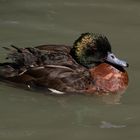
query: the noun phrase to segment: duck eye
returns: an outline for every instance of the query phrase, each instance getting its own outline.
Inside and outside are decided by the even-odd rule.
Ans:
[[[112,58],[114,59],[115,58],[112,54],[111,57]]]

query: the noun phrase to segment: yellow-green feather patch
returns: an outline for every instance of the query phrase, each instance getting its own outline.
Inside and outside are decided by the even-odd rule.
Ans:
[[[74,46],[75,50],[77,56],[81,56],[83,52],[84,49],[91,43],[93,43],[93,34],[89,33],[88,33],[84,35],[78,40],[77,39],[77,43],[76,41]]]

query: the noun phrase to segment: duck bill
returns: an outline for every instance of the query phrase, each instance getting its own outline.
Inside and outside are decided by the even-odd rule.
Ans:
[[[119,59],[112,53],[110,52],[109,51],[106,59],[106,61],[119,66],[124,67],[128,67],[129,66],[127,62]]]

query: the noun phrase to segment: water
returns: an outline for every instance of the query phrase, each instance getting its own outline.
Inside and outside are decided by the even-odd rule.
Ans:
[[[128,89],[122,97],[121,95],[106,97],[84,96],[80,95],[58,96],[49,96],[42,94],[21,89],[7,85],[3,83],[0,84],[0,140],[44,140],[48,139],[75,140],[116,140],[120,139],[135,140],[140,140],[140,119],[139,84],[140,76],[139,72],[140,68],[139,64],[140,26],[140,2],[136,0],[58,0],[60,1],[52,0],[0,0],[0,55],[1,61],[4,61],[6,51],[2,49],[2,46],[8,46],[12,44],[22,47],[34,46],[47,43],[71,45],[76,38],[83,32],[88,32],[102,33],[108,36],[116,55],[128,61],[130,65],[128,71],[130,80]]]

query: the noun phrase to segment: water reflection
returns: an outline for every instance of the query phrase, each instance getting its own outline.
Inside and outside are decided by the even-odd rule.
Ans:
[[[102,121],[100,127],[101,128],[123,128],[127,126],[125,125],[118,125],[110,123],[111,122]]]
[[[123,93],[116,93],[118,94],[105,95],[101,97],[102,101],[107,104],[120,104],[121,102],[121,98],[123,97]]]

